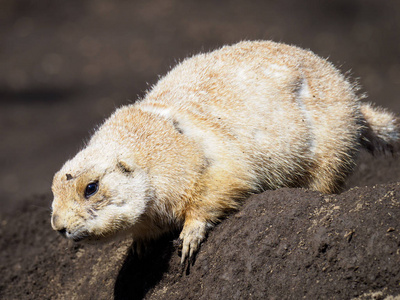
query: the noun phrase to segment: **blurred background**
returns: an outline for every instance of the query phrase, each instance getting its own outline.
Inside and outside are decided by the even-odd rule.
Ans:
[[[400,114],[400,1],[391,0],[332,0],[328,1],[310,0],[231,1],[189,0],[185,1],[163,0],[132,1],[124,0],[90,0],[72,1],[50,0],[0,0],[0,212],[11,212],[35,194],[49,193],[53,174],[80,149],[95,127],[117,107],[143,97],[146,90],[179,61],[188,56],[243,40],[270,39],[310,49],[321,56],[327,58],[344,72],[350,71],[353,78],[357,78],[371,100]],[[386,165],[379,170],[373,166],[361,165],[358,177],[374,179],[357,181],[367,184],[385,182],[384,174],[398,172],[398,160],[381,160],[379,166]]]

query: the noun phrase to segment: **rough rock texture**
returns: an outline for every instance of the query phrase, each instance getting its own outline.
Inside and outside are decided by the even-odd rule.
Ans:
[[[282,189],[252,196],[238,213],[231,215],[212,231],[198,254],[194,265],[183,267],[179,264],[179,249],[173,243],[174,235],[155,242],[141,259],[130,253],[130,240],[108,243],[96,246],[70,243],[51,231],[48,211],[36,206],[29,206],[21,215],[2,218],[0,250],[2,282],[0,288],[0,298],[9,299],[109,299],[198,299],[293,299],[297,298],[314,299],[347,299],[370,295],[365,299],[371,299],[373,293],[383,296],[400,294],[400,183],[361,188],[354,188],[339,195],[325,195],[301,189]],[[50,197],[35,198],[35,203],[48,202]],[[26,221],[24,226],[20,225],[22,219]]]

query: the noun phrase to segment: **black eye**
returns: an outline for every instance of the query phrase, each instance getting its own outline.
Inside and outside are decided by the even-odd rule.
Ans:
[[[89,183],[86,187],[85,192],[85,198],[88,198],[93,195],[98,191],[98,182],[91,182],[93,183]]]

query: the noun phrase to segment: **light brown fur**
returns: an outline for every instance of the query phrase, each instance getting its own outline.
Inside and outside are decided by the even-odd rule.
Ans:
[[[354,166],[356,156],[362,146],[372,150],[396,149],[400,139],[398,120],[393,114],[359,102],[355,86],[351,84],[330,63],[308,51],[282,44],[261,42],[244,42],[209,53],[197,55],[182,62],[157,83],[142,101],[118,109],[96,132],[86,147],[71,160],[55,175],[52,188],[54,193],[52,226],[70,238],[77,240],[85,238],[94,239],[115,234],[120,231],[128,232],[139,242],[155,238],[170,230],[182,228],[181,237],[183,241],[182,262],[197,250],[208,229],[229,211],[238,208],[241,200],[252,193],[283,187],[303,187],[326,193],[337,192]],[[98,183],[98,191],[85,198],[85,188],[92,182]]]

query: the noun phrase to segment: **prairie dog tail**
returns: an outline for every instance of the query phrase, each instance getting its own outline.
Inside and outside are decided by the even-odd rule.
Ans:
[[[361,143],[370,153],[388,152],[395,153],[400,151],[400,119],[392,113],[380,107],[375,107],[368,103],[362,103],[360,109],[360,110],[366,122],[365,124],[366,128],[361,138]]]

